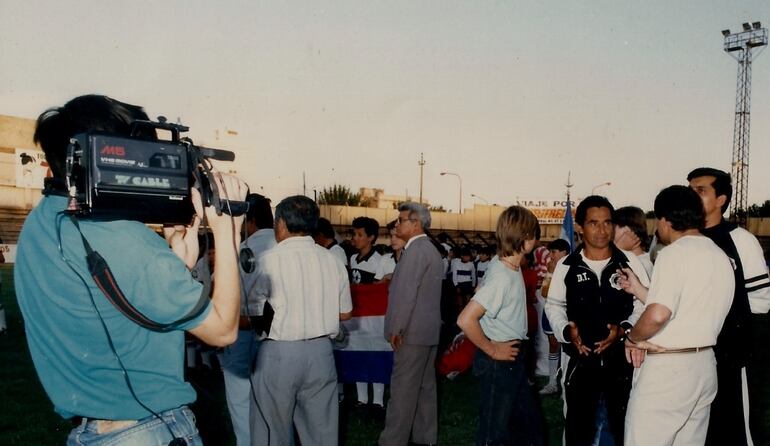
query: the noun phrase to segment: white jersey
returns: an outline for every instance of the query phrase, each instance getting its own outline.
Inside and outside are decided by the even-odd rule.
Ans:
[[[455,286],[456,286],[462,283],[469,283],[474,286],[476,282],[476,273],[475,268],[472,262],[463,262],[458,258],[452,260],[451,266],[452,276],[452,280]]]
[[[335,242],[330,246],[328,248],[335,257],[339,259],[343,266],[347,267],[348,265],[347,260],[347,256],[343,248]]]
[[[484,282],[485,275],[490,262],[489,260],[485,261],[478,261],[476,265],[476,274],[477,286],[481,286]]]
[[[744,283],[735,285],[745,287],[749,300],[752,313],[761,314],[767,313],[770,309],[770,280],[768,277],[768,270],[763,253],[762,248],[755,236],[741,227],[737,227],[730,232],[731,237],[739,255],[744,276]]]
[[[360,254],[355,254],[350,257],[350,282],[353,284],[369,284],[373,283],[377,280],[376,277],[382,257],[380,254],[373,249],[365,256],[361,256]]]
[[[388,253],[383,255],[380,262],[380,265],[375,275],[375,280],[382,280],[385,276],[394,272],[397,263],[395,259],[394,253]]]

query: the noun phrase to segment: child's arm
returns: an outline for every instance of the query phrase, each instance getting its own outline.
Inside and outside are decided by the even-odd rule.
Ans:
[[[515,360],[519,352],[519,347],[520,341],[516,340],[504,342],[498,342],[492,341],[486,337],[480,325],[479,321],[486,311],[484,307],[472,299],[465,307],[459,316],[457,322],[458,326],[462,329],[468,339],[486,354],[493,359],[503,361],[511,361]]]

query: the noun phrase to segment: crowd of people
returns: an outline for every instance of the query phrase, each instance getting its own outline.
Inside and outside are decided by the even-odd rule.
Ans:
[[[185,332],[209,346],[219,347],[228,408],[238,445],[335,445],[339,443],[340,404],[368,408],[385,422],[377,444],[384,446],[436,444],[439,433],[436,364],[458,333],[475,346],[471,369],[479,383],[479,417],[476,440],[478,445],[545,444],[539,395],[562,394],[565,445],[746,445],[767,442],[758,402],[765,377],[757,373],[757,356],[765,355],[758,334],[770,308],[770,282],[762,250],[755,236],[722,218],[732,194],[729,174],[712,168],[697,168],[687,176],[688,186],[668,186],[655,197],[656,232],[650,241],[643,211],[633,207],[615,209],[606,197],[591,195],[580,202],[574,215],[580,240],[541,241],[538,220],[526,207],[510,206],[497,219],[494,244],[473,247],[431,234],[431,212],[419,203],[401,203],[398,218],[385,226],[389,246],[377,246],[381,224],[367,216],[353,219],[350,239],[339,236],[311,198],[290,196],[272,208],[268,197],[248,193],[245,183],[227,174],[213,177],[218,189],[231,199],[249,203],[246,215],[233,217],[204,206],[193,192],[196,213],[191,225],[163,227],[163,239],[139,221],[79,219],[65,213],[69,205],[66,148],[72,135],[91,130],[129,136],[133,120],[148,120],[143,109],[102,96],[82,96],[39,116],[35,136],[54,172],[40,204],[30,213],[20,237],[14,275],[30,351],[41,382],[59,415],[74,422],[67,444],[202,444],[189,406],[196,394],[184,377]],[[344,350],[361,341],[387,360],[386,372],[357,375],[346,387],[340,381]],[[119,285],[120,299],[161,328],[140,326],[107,298],[101,277]],[[535,357],[547,358],[549,381],[539,390],[533,387]],[[202,256],[198,238],[203,219],[209,235]],[[548,338],[541,349],[534,342],[541,332]],[[93,260],[97,251],[106,267]]]

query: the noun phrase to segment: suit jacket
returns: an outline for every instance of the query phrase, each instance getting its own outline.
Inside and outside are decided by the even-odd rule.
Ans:
[[[389,289],[389,297],[384,329],[385,338],[389,340],[392,335],[403,335],[405,344],[433,346],[438,344],[441,322],[440,305],[444,267],[441,256],[428,237],[421,237],[412,241],[408,248],[404,250],[396,266]]]

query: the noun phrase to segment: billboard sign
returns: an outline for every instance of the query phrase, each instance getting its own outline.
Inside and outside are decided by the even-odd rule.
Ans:
[[[43,179],[52,176],[50,170],[49,166],[42,151],[38,150],[15,148],[15,161],[14,163],[16,172],[15,176],[16,180],[16,187],[21,188],[31,188],[42,189],[44,185]]]
[[[567,201],[563,199],[517,199],[516,204],[526,208],[533,212],[538,219],[540,224],[562,224],[564,218],[567,205]],[[578,203],[574,200],[571,200],[571,206],[574,217],[574,211]]]

